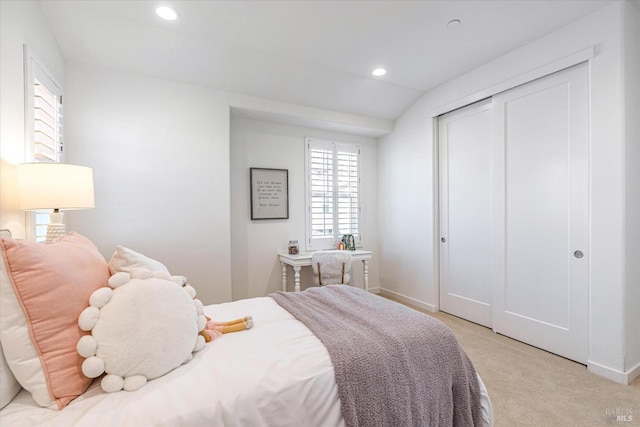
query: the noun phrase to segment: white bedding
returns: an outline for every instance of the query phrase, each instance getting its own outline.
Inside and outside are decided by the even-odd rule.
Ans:
[[[162,377],[154,380],[135,392],[104,393],[96,380],[85,394],[74,400],[63,411],[55,411],[37,406],[28,393],[22,390],[11,403],[0,411],[0,426],[109,426],[270,426],[344,426],[332,365],[326,349],[312,332],[269,297],[242,300],[205,307],[205,312],[215,320],[224,321],[252,314],[255,326],[250,330],[228,334],[206,345],[204,350],[196,353],[193,360]],[[480,381],[482,396],[482,409],[485,425],[493,425],[492,408],[484,384]]]

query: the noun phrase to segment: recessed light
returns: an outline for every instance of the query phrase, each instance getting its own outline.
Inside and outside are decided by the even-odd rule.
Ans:
[[[383,68],[377,68],[372,71],[372,75],[378,77],[385,75],[387,71]]]
[[[155,10],[156,14],[163,19],[172,21],[177,19],[179,15],[178,14],[176,10],[170,7],[166,6],[158,6]]]
[[[462,22],[458,19],[454,19],[450,21],[449,21],[447,25],[449,28],[453,28],[459,26],[461,23]]]

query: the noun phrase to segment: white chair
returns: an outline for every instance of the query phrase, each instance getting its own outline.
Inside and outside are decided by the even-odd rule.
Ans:
[[[350,280],[351,264],[351,252],[342,250],[330,250],[328,251],[317,251],[312,253],[312,266],[314,274],[314,283],[319,286],[334,284],[348,284]]]

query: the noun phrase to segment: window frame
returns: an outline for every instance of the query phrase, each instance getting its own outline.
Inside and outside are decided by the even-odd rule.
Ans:
[[[332,222],[332,231],[330,236],[314,237],[312,229],[312,198],[311,153],[313,149],[318,149],[331,151],[331,167],[334,172],[338,164],[338,152],[356,153],[357,214],[356,225],[358,232],[354,236],[356,247],[361,247],[362,235],[362,194],[361,171],[362,167],[361,148],[360,144],[329,139],[305,137],[305,245],[307,251],[335,249],[342,236],[339,227],[340,215],[333,215]],[[339,197],[338,173],[332,173],[333,210],[337,213]]]
[[[36,119],[35,80],[55,97],[54,138],[54,151],[52,159],[54,163],[63,163],[63,106],[62,102],[63,92],[62,85],[34,54],[32,50],[25,44],[23,48],[24,68],[24,110],[25,130],[24,136],[25,158],[25,162],[42,162],[47,160],[38,158],[36,149],[35,124]],[[53,210],[41,210],[39,211],[26,211],[25,216],[26,236],[31,240],[42,242],[46,240],[46,228],[50,221],[49,214]]]

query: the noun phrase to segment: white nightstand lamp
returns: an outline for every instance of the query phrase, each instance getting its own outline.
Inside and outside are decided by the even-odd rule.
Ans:
[[[50,216],[51,223],[48,225],[46,241],[53,241],[67,233],[63,221],[63,213],[59,210],[74,210],[94,208],[93,172],[91,168],[81,166],[58,163],[30,163],[17,165],[20,200],[20,209],[25,210],[35,210],[54,209]]]

